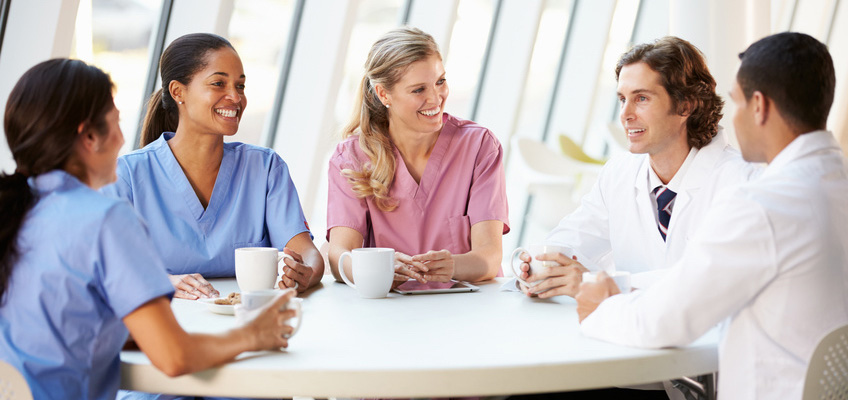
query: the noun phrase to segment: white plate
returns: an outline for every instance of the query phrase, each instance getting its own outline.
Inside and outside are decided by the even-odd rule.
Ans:
[[[208,310],[214,313],[226,315],[234,315],[234,305],[215,304],[216,299],[212,298],[204,298],[196,300],[206,304]]]

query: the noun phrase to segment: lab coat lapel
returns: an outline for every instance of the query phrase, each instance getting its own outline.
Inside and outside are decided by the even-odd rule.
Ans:
[[[644,241],[644,245],[649,246],[654,250],[650,254],[664,254],[666,245],[659,232],[657,225],[656,217],[653,210],[654,206],[651,198],[652,194],[648,190],[648,186],[647,179],[650,166],[649,158],[645,156],[633,183],[635,195],[635,208],[640,220],[639,226],[645,228],[637,240]]]

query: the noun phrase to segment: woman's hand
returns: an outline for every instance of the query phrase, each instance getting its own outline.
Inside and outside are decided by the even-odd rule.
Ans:
[[[175,275],[168,275],[171,283],[176,289],[174,296],[176,298],[195,300],[199,298],[211,298],[218,297],[220,294],[213,286],[198,273],[193,274]]]
[[[445,250],[439,251],[432,251],[412,257],[412,259],[416,264],[424,266],[426,270],[420,271],[425,273],[423,279],[436,282],[448,282],[453,278],[455,270],[455,263],[450,251]]]
[[[295,289],[298,293],[302,293],[308,289],[314,270],[309,266],[304,264],[302,256],[296,252],[286,247],[283,252],[293,258],[290,259],[287,257],[282,260],[285,265],[283,268],[283,274],[278,285],[282,289],[291,288]]]
[[[410,279],[416,280],[422,283],[428,283],[421,271],[426,272],[430,269],[421,262],[417,262],[410,256],[400,252],[395,252],[395,273],[392,288],[395,288]]]
[[[283,308],[297,293],[291,289],[287,289],[285,294],[278,298],[260,314],[244,327],[245,332],[253,341],[252,351],[257,351],[284,348],[288,346],[288,339],[295,329],[285,322],[296,316],[296,310],[292,310]]]

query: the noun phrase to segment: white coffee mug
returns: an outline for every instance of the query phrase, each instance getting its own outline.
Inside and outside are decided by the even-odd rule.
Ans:
[[[248,312],[261,308],[266,304],[274,300],[282,291],[274,289],[265,289],[267,290],[250,291],[242,292],[241,297],[241,307]],[[293,324],[289,323],[293,328],[293,332],[284,336],[288,339],[296,334],[300,327],[302,320],[302,299],[293,296],[286,304],[281,307],[281,311],[287,309],[296,311],[295,320]]]
[[[631,273],[627,271],[616,271],[612,272],[606,272],[614,281],[618,287],[621,293],[628,293],[632,290],[631,281]],[[592,283],[597,282],[597,276],[598,272],[584,272],[582,276],[582,282],[587,282]]]
[[[339,258],[338,263],[340,274],[345,283],[357,290],[362,298],[381,298],[386,297],[390,290],[394,279],[394,262],[395,250],[390,248],[359,248],[342,254]],[[351,258],[352,273],[355,284],[345,275],[343,260],[347,257]]]
[[[516,257],[523,252],[531,256],[531,261],[529,262],[531,275],[540,273],[546,268],[559,265],[554,261],[541,261],[536,259],[537,256],[548,253],[561,253],[570,258],[576,253],[569,248],[561,246],[545,244],[532,244],[525,247],[520,247],[514,250],[510,259],[511,267],[516,279],[520,282],[527,286],[534,286],[542,282],[543,280],[532,282],[526,281],[520,278],[522,272],[520,268],[521,262],[515,263]]]
[[[235,249],[235,270],[237,283],[241,292],[254,291],[269,289],[273,289],[279,275],[283,274],[281,260],[284,258],[292,258],[291,256],[280,251],[276,248],[270,247],[248,247]]]

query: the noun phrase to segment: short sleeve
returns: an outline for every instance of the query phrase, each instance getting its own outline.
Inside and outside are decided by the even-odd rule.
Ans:
[[[368,236],[367,221],[368,207],[365,199],[357,197],[346,178],[341,175],[341,169],[355,169],[360,167],[353,161],[355,157],[353,150],[348,144],[355,145],[353,141],[346,141],[339,144],[329,162],[328,175],[327,235],[327,239],[329,242],[329,233],[332,228],[339,226],[347,227],[356,230],[367,240]]]
[[[272,157],[268,181],[266,199],[266,221],[272,246],[282,248],[295,236],[304,232],[309,232],[312,237],[300,203],[297,190],[291,178],[287,165],[275,152]]]
[[[133,211],[131,207],[124,203],[117,203],[107,211],[101,226],[96,245],[92,247],[95,270],[101,285],[100,289],[106,301],[118,317],[122,318],[152,299],[163,296],[173,296],[174,289],[169,280],[162,262],[146,228]]]
[[[117,178],[115,182],[105,186],[100,189],[101,193],[109,197],[128,200],[132,204],[134,204],[134,200],[132,192],[132,188],[128,180],[130,175],[129,168],[123,157],[120,157],[117,162],[117,168],[116,172]]]
[[[503,152],[502,147],[495,137],[487,130],[484,134],[479,152],[475,161],[474,171],[469,196],[467,214],[471,225],[487,220],[498,220],[504,223],[503,234],[508,233],[510,229],[508,219],[508,208],[505,183],[505,176],[503,164]]]

